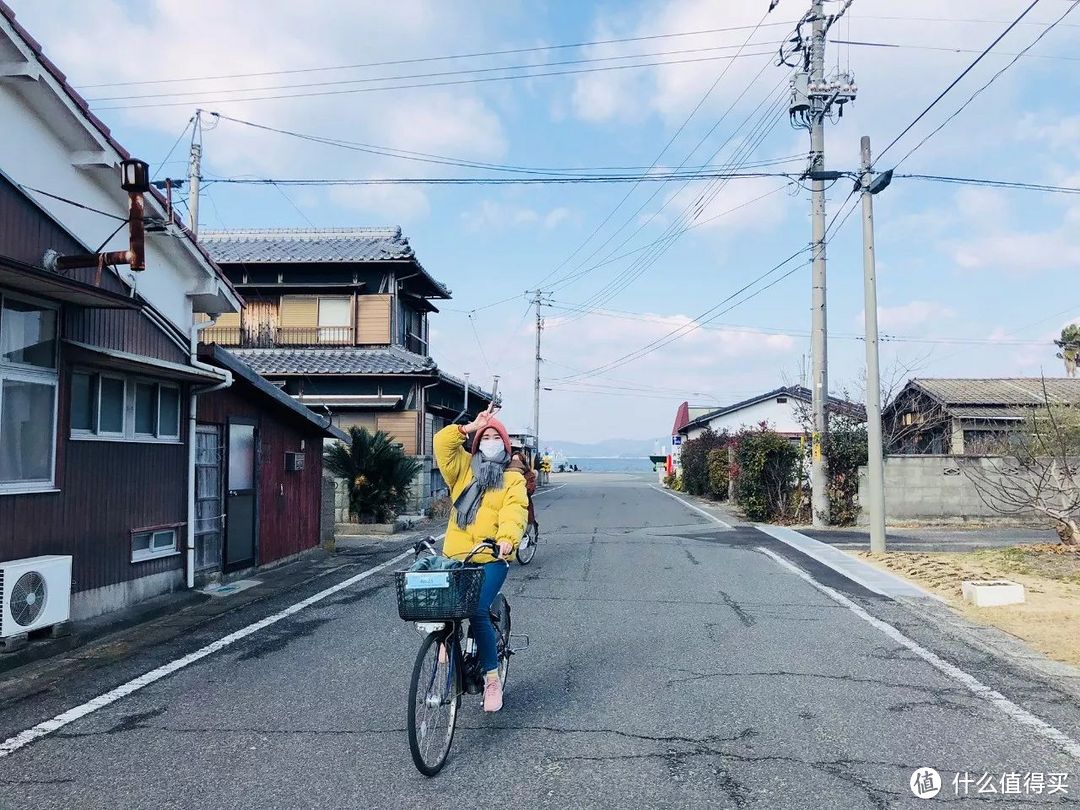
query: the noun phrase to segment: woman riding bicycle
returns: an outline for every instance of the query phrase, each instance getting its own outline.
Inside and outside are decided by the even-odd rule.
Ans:
[[[476,612],[470,619],[477,645],[477,651],[485,676],[483,710],[489,712],[499,711],[502,706],[502,685],[498,675],[497,636],[488,611],[505,580],[508,567],[506,559],[513,554],[526,528],[528,501],[525,479],[519,472],[507,469],[511,459],[511,447],[506,428],[494,416],[495,410],[493,405],[466,426],[449,425],[434,436],[434,453],[439,470],[449,489],[453,505],[443,547],[443,555],[461,558],[484,540],[495,539],[499,548],[499,558],[481,551],[472,561],[484,565],[484,579]],[[464,447],[468,434],[474,434],[471,457]]]

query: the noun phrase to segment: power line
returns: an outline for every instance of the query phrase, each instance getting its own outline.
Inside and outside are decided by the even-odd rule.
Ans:
[[[354,64],[244,73],[224,74],[205,76],[117,82],[83,85],[78,89],[83,90],[110,87],[132,86],[261,77],[280,75],[290,75],[421,63],[530,53],[647,41],[695,36],[768,27],[791,25],[793,21],[766,23],[755,26],[748,25],[667,33],[582,42],[467,53],[381,61]]]
[[[897,174],[893,178],[914,179],[954,184],[982,186],[987,187],[1026,190],[1051,193],[1074,194],[1080,194],[1080,187],[1074,187],[1032,183],[1017,181],[1009,181],[979,178],[960,177],[924,174]]]
[[[240,93],[342,86],[392,81],[439,78],[504,71],[530,70],[538,68],[594,64],[634,59],[648,59],[660,57],[707,53],[722,50],[729,50],[743,47],[734,45],[720,45],[707,47],[657,52],[586,58],[529,64],[503,65],[423,73],[343,79],[253,87],[216,88],[208,92],[221,93]],[[187,90],[183,91],[98,97],[87,99],[89,103],[166,97],[177,98],[205,95],[207,90]]]
[[[830,40],[830,44],[846,44],[850,46],[875,47],[880,48],[945,52],[960,54],[979,53],[976,49],[892,43],[848,40]],[[1052,54],[1030,54],[1031,58],[1073,61],[1080,61],[1080,56],[1071,56]],[[1012,53],[995,51],[994,54],[1000,56],[1024,56],[1029,54],[1022,53]]]
[[[1037,37],[1008,63],[992,75],[990,79],[978,88],[966,99],[964,103],[914,146],[895,166],[899,166],[909,158],[909,157],[957,116],[977,97],[1012,66],[1033,47],[1045,37],[1048,33],[1080,4],[1080,0],[1074,0],[1063,14],[1044,28]]]
[[[698,180],[776,178],[796,179],[801,173],[757,171],[710,171],[703,172],[681,172],[662,174],[588,175],[577,176],[492,178],[482,177],[400,177],[378,178],[272,178],[246,177],[209,177],[207,183],[247,185],[325,186],[408,185],[542,185],[644,183],[661,183]]]
[[[215,104],[342,95],[380,91],[467,85],[513,80],[575,75],[650,67],[689,64],[737,59],[763,55],[772,55],[772,50],[728,56],[715,56],[653,62],[645,62],[628,65],[617,65],[535,73],[524,73],[507,76],[490,76],[464,79],[344,89],[230,98],[219,98],[95,107],[99,110],[140,109],[185,106],[195,103],[206,104]]]
[[[151,179],[156,179],[161,170],[168,163],[169,159],[184,138],[188,130],[196,120],[194,115],[188,121],[183,130],[168,152],[163,160],[159,162]]]
[[[128,217],[119,216],[115,214],[95,208],[56,194],[22,184],[17,184],[22,190],[36,193],[81,209],[96,213],[125,223],[128,221]]]
[[[1033,0],[1020,14],[1015,20],[1011,23],[943,90],[876,156],[876,162],[880,162],[881,158],[940,102],[948,92],[954,88],[965,77],[990,53],[992,49],[1008,35],[1041,0]]]
[[[672,167],[644,166],[559,167],[542,167],[492,163],[401,149],[309,134],[253,122],[216,112],[210,112],[214,117],[254,128],[342,149],[427,163],[514,173],[546,175],[575,174],[598,174],[606,172],[636,172],[647,173],[658,168],[663,169]],[[797,156],[793,155],[762,161],[755,165],[771,165],[793,161]],[[692,169],[702,170],[722,168],[718,166],[703,165]]]

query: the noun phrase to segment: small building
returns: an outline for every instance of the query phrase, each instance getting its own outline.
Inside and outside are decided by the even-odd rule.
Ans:
[[[752,427],[765,423],[774,431],[794,441],[803,440],[811,414],[812,392],[803,386],[785,386],[721,408],[711,410],[685,423],[678,433],[687,439],[698,438],[707,428],[717,433],[735,433],[743,428]],[[831,411],[845,414],[860,421],[866,421],[864,406],[830,395],[827,406]]]
[[[347,440],[346,435],[326,418],[305,407],[257,374],[226,350],[218,346],[202,346],[199,353],[201,360],[231,372],[234,383],[228,388],[205,393],[198,398],[196,434],[196,468],[195,567],[200,580],[290,560],[320,544],[322,499],[323,439]]]
[[[1080,405],[1080,378],[916,378],[911,380],[881,412],[888,453],[892,455],[983,455],[1000,445],[1002,436],[1022,424],[1033,409],[1046,404]]]

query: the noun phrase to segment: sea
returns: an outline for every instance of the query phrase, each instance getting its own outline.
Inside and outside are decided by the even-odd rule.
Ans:
[[[616,472],[639,473],[651,473],[654,467],[648,457],[634,458],[619,458],[567,458],[567,465],[577,465],[580,472],[600,472],[611,473]]]

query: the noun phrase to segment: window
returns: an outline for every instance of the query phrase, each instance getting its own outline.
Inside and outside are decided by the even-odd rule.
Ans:
[[[132,533],[132,563],[178,553],[177,544],[177,532],[175,527],[137,531]]]
[[[178,441],[180,436],[180,390],[177,386],[140,379],[129,379],[111,374],[77,371],[72,374],[71,395],[71,432],[73,438],[150,441]]]
[[[58,376],[56,360],[58,316],[55,308],[5,294],[0,296],[0,492],[42,491],[53,487]]]

